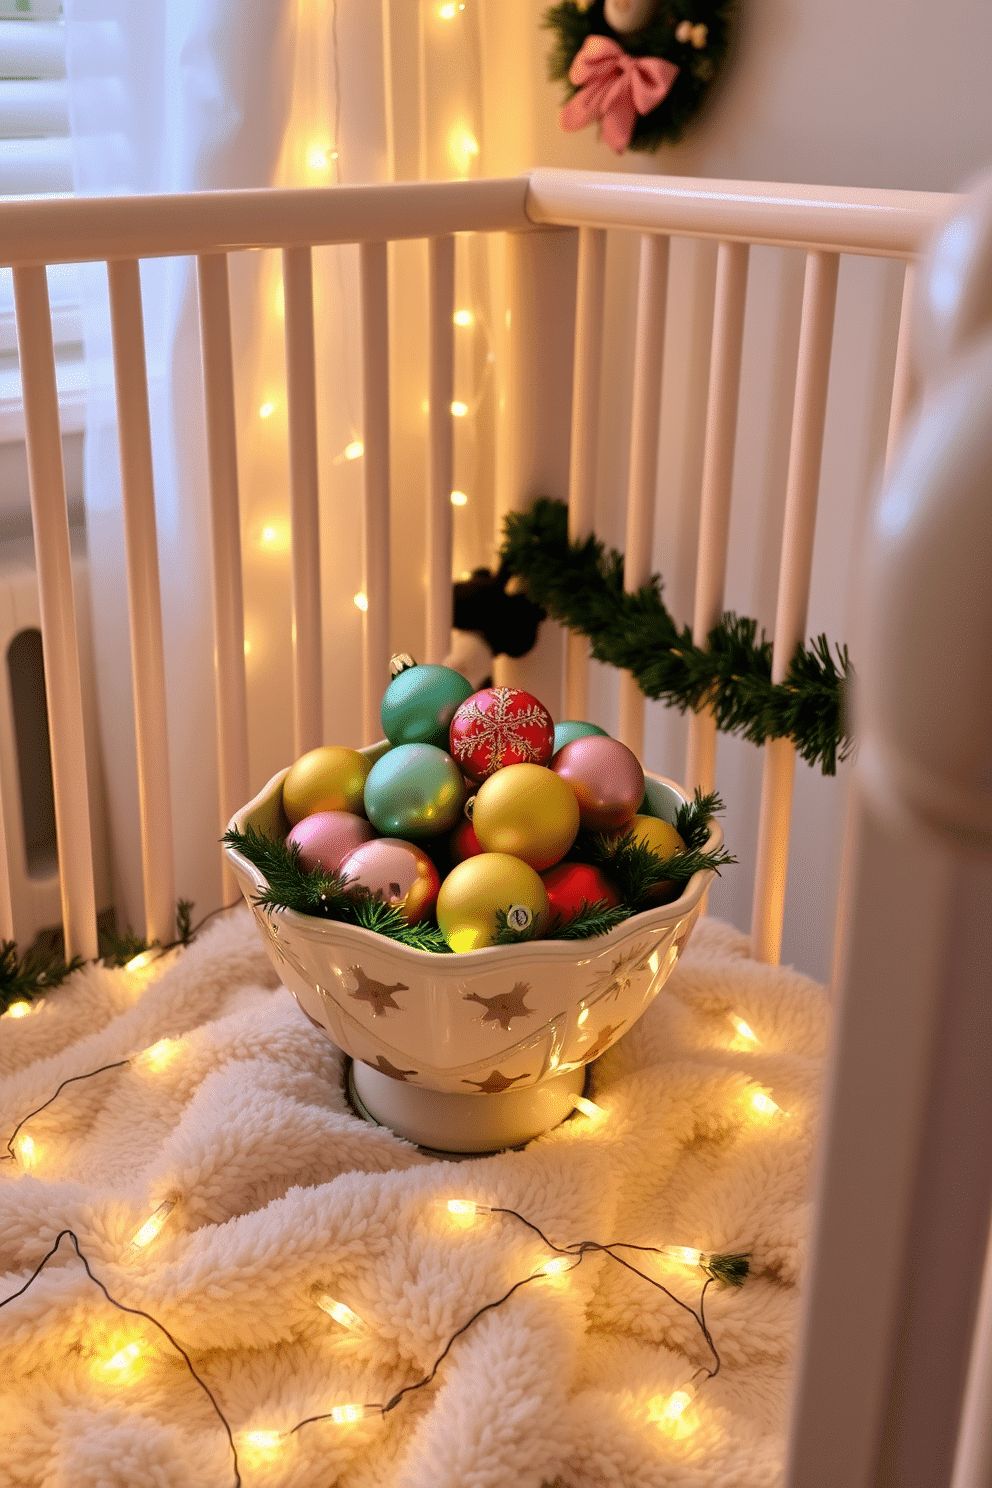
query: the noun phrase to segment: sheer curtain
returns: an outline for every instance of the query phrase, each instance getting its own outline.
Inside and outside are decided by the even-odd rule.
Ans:
[[[66,0],[66,24],[75,189],[90,194],[176,191],[276,184],[319,185],[387,177],[382,39],[378,9],[364,0],[278,0],[246,8],[235,0]],[[168,695],[177,895],[195,900],[197,916],[220,903],[209,520],[195,272],[192,260],[156,260],[142,264]],[[281,272],[279,254],[248,254],[231,260],[231,285],[237,401],[253,791],[292,756],[290,581]],[[85,493],[100,714],[118,921],[141,927],[143,915],[121,503],[105,268],[96,264],[84,270],[84,320],[89,377],[85,464]],[[357,743],[359,714],[356,656],[362,618],[352,599],[361,588],[359,362],[355,251],[329,248],[315,254],[326,672],[325,716],[329,737]]]

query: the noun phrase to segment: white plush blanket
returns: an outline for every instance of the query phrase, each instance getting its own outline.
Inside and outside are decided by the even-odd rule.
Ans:
[[[161,1069],[141,1061],[70,1086],[24,1129],[34,1140],[33,1166],[0,1163],[0,1300],[22,1286],[62,1228],[72,1228],[94,1272],[117,1300],[152,1312],[189,1352],[236,1432],[282,1431],[339,1403],[381,1401],[427,1372],[457,1327],[550,1255],[535,1235],[508,1216],[453,1220],[440,1202],[459,1195],[520,1210],[558,1244],[589,1239],[752,1251],[752,1274],[742,1290],[710,1286],[706,1313],[723,1367],[699,1392],[686,1436],[669,1435],[650,1419],[649,1402],[680,1387],[709,1356],[694,1321],[655,1288],[604,1256],[587,1256],[571,1275],[530,1283],[456,1341],[433,1382],[388,1414],[345,1426],[325,1422],[241,1454],[243,1484],[423,1488],[600,1488],[755,1488],[780,1480],[797,1292],[808,1226],[807,1182],[828,1015],[823,989],[794,972],[750,963],[742,936],[715,921],[700,922],[681,964],[645,1016],[595,1067],[593,1092],[607,1119],[576,1118],[522,1151],[456,1163],[434,1160],[353,1115],[342,1092],[342,1058],[276,982],[247,909],[215,921],[189,949],[144,972],[88,967],[26,1017],[0,1026],[0,1148],[23,1113],[41,1104],[62,1080],[171,1038],[178,1041]],[[221,1488],[235,1481],[230,1447],[218,1418],[174,1351],[148,1323],[112,1308],[67,1244],[25,1294],[0,1309],[0,1484],[52,1488]],[[315,1306],[309,1290],[317,1280],[370,1324],[371,1337],[355,1341]],[[134,1259],[121,1259],[136,1226],[170,1192],[182,1199],[161,1235]],[[695,1305],[703,1277],[647,1258],[643,1267]],[[749,1101],[760,1086],[790,1115],[756,1115]],[[726,1015],[746,1018],[762,1045],[748,1053]],[[131,1341],[144,1350],[130,1368],[108,1369],[106,1361]]]

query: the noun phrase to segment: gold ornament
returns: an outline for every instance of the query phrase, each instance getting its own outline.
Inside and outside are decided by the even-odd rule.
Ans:
[[[290,822],[293,826],[305,817],[317,812],[342,811],[364,816],[364,788],[372,763],[356,750],[342,746],[321,746],[305,754],[290,768],[283,785],[283,807]]]
[[[485,852],[471,857],[454,867],[442,883],[437,902],[437,920],[442,933],[453,951],[466,952],[492,945],[495,939],[497,912],[519,907],[532,916],[539,936],[548,919],[548,898],[543,884],[535,870],[519,859],[504,853]]]
[[[477,839],[485,852],[509,853],[539,871],[558,863],[574,842],[579,826],[579,805],[572,787],[552,770],[537,764],[519,763],[498,770],[481,784],[476,795],[472,823]]]
[[[644,844],[662,860],[685,850],[685,844],[676,830],[670,823],[658,818],[637,815],[628,823],[623,832],[634,831],[635,841]],[[647,903],[665,902],[674,896],[674,883],[670,880],[660,880],[647,897]]]

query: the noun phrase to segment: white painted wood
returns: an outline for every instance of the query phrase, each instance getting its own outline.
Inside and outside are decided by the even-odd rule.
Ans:
[[[286,353],[292,549],[292,579],[294,690],[294,743],[296,758],[323,743],[323,708],[321,580],[318,451],[312,261],[310,248],[298,247],[283,251],[283,280]]]
[[[630,457],[624,561],[624,589],[631,594],[641,587],[651,576],[658,465],[661,396],[669,257],[669,239],[651,234],[643,234],[641,241],[635,345]],[[638,757],[643,758],[644,700],[632,675],[623,672],[620,678],[618,736]]]
[[[164,944],[173,940],[175,925],[175,896],[172,806],[165,671],[149,407],[139,266],[135,260],[109,261],[108,274],[114,361],[131,641],[131,653],[146,939]]]
[[[390,531],[388,286],[387,247],[386,242],[365,242],[360,251],[363,371],[363,472],[364,484],[363,531],[366,608],[364,614],[363,721],[364,743],[371,743],[381,736],[379,713],[381,698],[389,679],[390,631]]]
[[[902,258],[911,255],[946,212],[953,199],[943,194],[861,188],[665,177],[662,190],[655,176],[539,169],[529,172],[526,211],[531,222],[593,227],[620,227],[645,232],[712,238]]]
[[[915,292],[916,269],[911,261],[906,265],[903,288],[887,437],[885,460],[886,470],[890,466],[913,398],[914,386],[912,355],[911,326]]]
[[[442,663],[450,648],[452,620],[452,519],[451,498],[454,464],[454,435],[451,408],[454,386],[455,239],[450,236],[431,239],[428,246],[428,310],[429,332],[427,542],[426,661]]]
[[[723,614],[733,472],[749,252],[747,244],[721,242],[718,256],[701,494],[700,521],[692,634],[697,645],[701,645]],[[698,786],[706,793],[714,789],[717,729],[713,714],[705,708],[689,717],[686,782],[690,790]]]
[[[807,259],[782,544],[771,678],[776,685],[785,679],[796,645],[805,638],[839,263],[838,255],[811,251]],[[789,846],[789,833],[796,752],[789,740],[777,739],[766,744],[757,848],[750,953],[758,960],[777,964],[780,953]]]
[[[26,266],[14,269],[15,308],[24,406],[25,432],[40,609],[66,955],[90,958],[97,954],[96,909],[81,686],[50,305],[44,266]]]
[[[600,385],[601,380],[606,256],[606,232],[599,229],[580,229],[576,299],[568,506],[569,510],[568,527],[570,542],[582,541],[592,533],[595,511]],[[589,642],[584,636],[566,633],[566,686],[565,715],[573,719],[587,718],[589,693]]]
[[[987,1250],[980,1300],[975,1323],[974,1338],[951,1488],[992,1488],[992,1244]]]
[[[220,818],[222,831],[236,810],[249,799],[247,704],[244,644],[244,618],[235,411],[228,268],[226,254],[202,254],[198,260],[198,275],[212,538],[212,562]],[[225,859],[222,865],[224,902],[232,902],[238,889]]]

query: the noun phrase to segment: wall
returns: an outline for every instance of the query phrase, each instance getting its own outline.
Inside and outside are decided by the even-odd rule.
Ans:
[[[828,7],[808,0],[755,0],[743,5],[734,55],[707,114],[685,142],[650,156],[615,157],[590,131],[566,136],[556,126],[560,92],[546,80],[540,0],[479,0],[484,46],[483,166],[486,174],[511,174],[535,164],[588,169],[951,190],[983,167],[992,118],[986,63],[992,49],[992,10],[974,0],[955,0],[938,11],[919,0],[881,0],[869,7],[846,0]],[[840,278],[809,627],[841,642],[849,633],[849,581],[860,522],[877,480],[884,446],[901,288],[901,266],[863,259],[845,259]],[[726,604],[770,626],[774,617],[778,555],[803,273],[800,253],[752,250]],[[665,577],[665,597],[679,620],[690,620],[715,256],[714,246],[683,241],[673,244],[662,413],[655,566]],[[830,972],[835,891],[843,831],[846,772],[829,781],[800,763],[797,770],[793,853],[782,958],[824,979]],[[610,542],[622,544],[637,249],[631,234],[611,234],[608,255],[608,342],[604,367],[597,531]],[[716,778],[728,804],[724,828],[741,861],[713,889],[711,910],[748,929],[761,770],[760,751],[735,739],[720,739]],[[685,722],[658,704],[649,704],[646,754],[648,766],[679,778],[684,774]],[[594,712],[607,727],[615,716],[615,677],[596,668]]]

